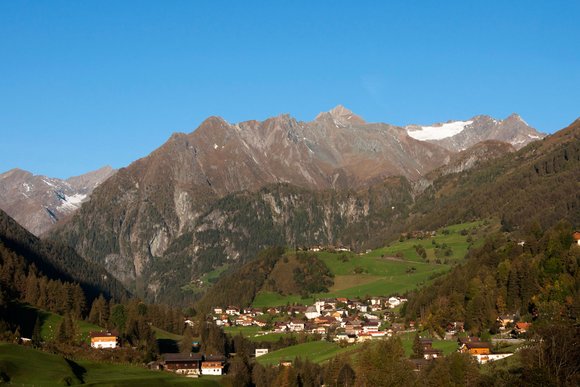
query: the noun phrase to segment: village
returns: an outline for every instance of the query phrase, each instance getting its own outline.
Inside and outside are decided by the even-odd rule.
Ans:
[[[208,321],[232,333],[238,328],[256,327],[256,342],[260,342],[259,337],[270,335],[306,335],[314,339],[335,342],[344,347],[368,341],[385,339],[397,335],[412,334],[422,330],[421,326],[414,321],[403,322],[396,312],[408,299],[396,296],[389,297],[371,297],[361,300],[354,300],[339,297],[318,300],[310,305],[289,305],[281,307],[260,308],[231,306],[223,307],[214,307],[208,317]],[[514,315],[498,316],[497,321],[501,334],[493,340],[484,341],[477,337],[471,337],[464,331],[464,323],[459,321],[448,322],[444,336],[436,339],[457,342],[457,351],[471,355],[481,364],[511,356],[511,352],[494,352],[494,345],[500,342],[520,343],[524,340],[516,338],[526,333],[531,324],[523,322],[514,322]],[[223,375],[227,369],[227,357],[222,354],[206,354],[195,352],[200,343],[196,341],[192,343],[193,353],[167,353],[162,355],[162,361],[150,363],[150,368],[169,371],[192,377],[207,375]],[[444,356],[443,350],[433,347],[433,337],[420,337],[419,356],[414,356],[410,359],[416,370],[420,370],[431,361]],[[91,347],[114,349],[117,345],[117,338],[115,332],[91,332]],[[252,357],[257,358],[268,354],[270,349],[257,346]],[[278,365],[291,366],[293,359],[282,359]],[[194,321],[187,319],[184,323],[193,326]]]

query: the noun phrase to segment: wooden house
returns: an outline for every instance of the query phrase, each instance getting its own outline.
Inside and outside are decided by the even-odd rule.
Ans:
[[[197,353],[193,353],[177,354],[170,353],[163,355],[163,368],[168,371],[175,372],[175,373],[190,376],[199,376],[201,373],[202,355]]]

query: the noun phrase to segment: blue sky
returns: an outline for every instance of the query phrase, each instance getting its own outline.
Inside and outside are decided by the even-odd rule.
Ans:
[[[514,111],[539,130],[551,133],[571,123],[580,113],[580,1],[571,1],[260,1],[134,1],[0,1],[0,172],[16,167],[55,177],[71,177],[108,164],[118,168],[150,153],[174,132],[192,132],[207,116],[218,115],[233,123],[288,113],[300,120],[308,120],[340,103],[368,120],[403,125],[412,123],[425,124],[486,114],[502,119]]]

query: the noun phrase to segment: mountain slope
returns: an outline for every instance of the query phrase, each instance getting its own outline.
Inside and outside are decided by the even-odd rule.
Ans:
[[[129,294],[118,281],[99,265],[81,258],[72,248],[59,243],[41,240],[27,231],[3,211],[0,209],[0,242],[6,250],[24,258],[28,265],[34,264],[43,274],[52,279],[79,283],[89,297],[95,297],[102,293],[109,297],[121,299]]]
[[[468,171],[445,176],[435,181],[417,200],[410,223],[419,228],[425,227],[430,228],[462,221],[493,216],[502,218],[506,229],[536,222],[545,227],[549,227],[561,219],[566,219],[577,226],[580,221],[580,120],[577,120],[568,127],[537,142],[530,144],[516,153],[512,153]]]
[[[496,140],[508,143],[519,149],[532,142],[546,136],[530,126],[518,115],[515,113],[503,120],[498,120],[488,116],[482,115],[474,117],[466,121],[450,121],[446,123],[439,123],[428,126],[412,125],[406,126],[405,128],[410,136],[416,139],[433,143],[455,152],[467,149],[482,141],[491,140]]]
[[[72,246],[82,255],[102,264],[126,285],[141,295],[170,297],[176,300],[184,296],[178,288],[227,262],[244,262],[266,246],[281,245],[344,244],[356,249],[374,246],[401,229],[414,198],[413,184],[431,171],[454,160],[453,168],[466,169],[486,158],[489,150],[493,155],[512,149],[499,143],[490,143],[457,155],[436,145],[409,137],[405,129],[385,124],[370,124],[340,105],[331,111],[319,114],[313,122],[299,122],[286,115],[261,121],[248,121],[233,125],[211,116],[190,134],[175,134],[162,146],[146,157],[121,170],[94,191],[90,200],[67,222],[56,229],[50,237]]]
[[[0,175],[0,208],[5,211],[23,226],[35,235],[42,235],[52,228],[56,222],[69,216],[77,210],[83,202],[87,200],[95,187],[115,173],[113,169],[107,166],[80,176],[72,177],[65,180],[37,175],[18,169],[11,170]]]

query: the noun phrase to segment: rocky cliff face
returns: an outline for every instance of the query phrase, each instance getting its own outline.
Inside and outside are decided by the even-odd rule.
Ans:
[[[535,129],[531,127],[517,114],[513,114],[503,120],[499,120],[488,116],[482,115],[474,117],[466,121],[450,121],[446,123],[439,123],[428,126],[410,125],[406,127],[408,134],[413,138],[439,145],[451,151],[456,152],[465,150],[480,142],[488,140],[496,140],[508,143],[518,149],[522,148],[529,143],[545,137],[545,134],[539,132]]]
[[[0,175],[0,208],[28,230],[37,236],[45,233],[53,227],[58,221],[66,218],[76,211],[83,202],[87,200],[95,187],[115,173],[111,167],[105,167],[100,169],[80,176],[72,177],[66,180],[36,175],[20,169],[14,169]]]

